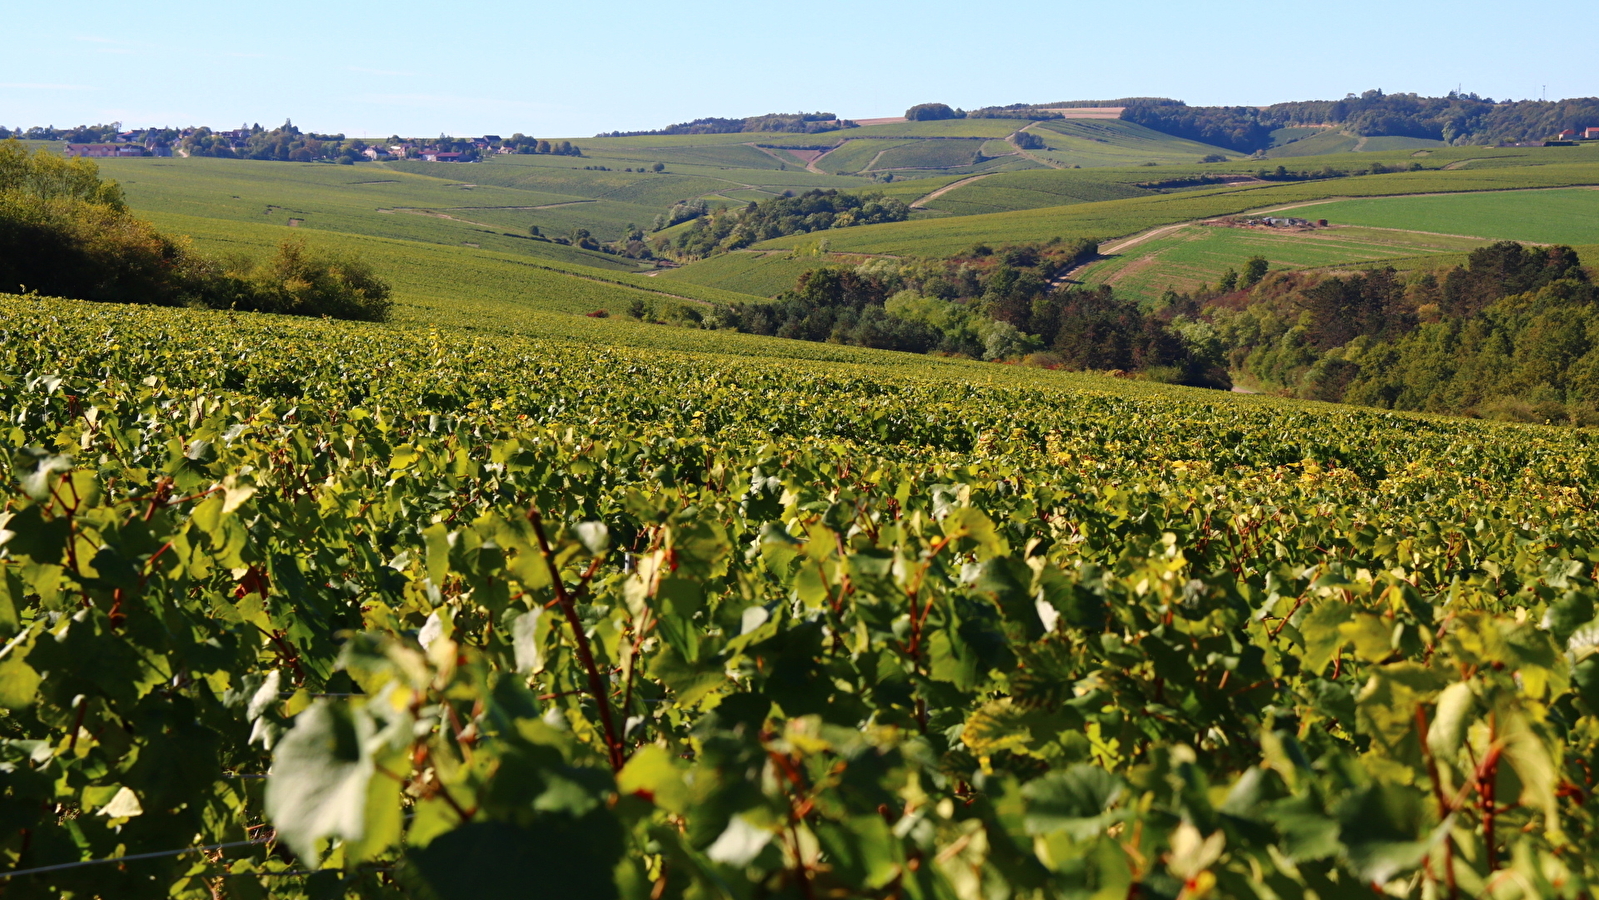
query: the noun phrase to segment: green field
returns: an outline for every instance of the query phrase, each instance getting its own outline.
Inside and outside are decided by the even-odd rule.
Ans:
[[[408,322],[440,322],[467,328],[514,322],[534,311],[582,315],[601,309],[620,314],[635,298],[648,300],[664,294],[707,303],[749,300],[754,298],[688,282],[680,284],[655,283],[644,276],[483,249],[334,232],[316,232],[258,223],[247,223],[154,212],[147,217],[166,232],[190,236],[198,249],[215,254],[242,253],[258,257],[266,256],[286,237],[304,237],[312,247],[357,253],[369,262],[393,287],[397,319]]]
[[[856,173],[867,169],[879,155],[903,146],[913,146],[921,142],[911,139],[894,141],[860,140],[847,141],[816,160],[815,166],[823,171],[836,174]]]
[[[1154,196],[989,214],[919,220],[841,230],[828,236],[833,251],[878,254],[940,256],[958,252],[979,242],[1002,243],[1084,238],[1109,239],[1168,224],[1262,209],[1282,207],[1330,197],[1386,196],[1416,193],[1497,191],[1521,188],[1599,184],[1599,164],[1567,163],[1477,170],[1429,170],[1270,185],[1248,185],[1192,190]],[[757,249],[789,249],[806,244],[811,236],[795,235],[760,244]]]
[[[870,166],[869,171],[879,171],[910,168],[919,169],[955,169],[972,165],[984,142],[979,140],[940,139],[919,141],[895,147],[880,154]]]
[[[799,276],[805,272],[826,265],[846,262],[825,256],[736,251],[693,262],[683,267],[664,270],[650,281],[662,283],[662,289],[673,290],[677,285],[694,284],[763,297],[771,297],[793,288]]]
[[[1146,302],[1156,299],[1167,289],[1190,293],[1203,284],[1216,285],[1226,269],[1242,272],[1244,261],[1258,255],[1269,259],[1273,270],[1349,265],[1424,255],[1462,253],[1485,243],[1479,240],[1352,226],[1345,226],[1306,232],[1285,230],[1189,225],[1157,236],[1120,251],[1113,251],[1107,259],[1089,265],[1074,278],[1089,285],[1110,284],[1120,295]]]
[[[1334,129],[1288,128],[1273,132],[1274,138],[1280,135],[1286,139],[1266,152],[1267,158],[1293,158],[1359,152],[1381,152],[1430,150],[1449,147],[1444,141],[1397,136],[1363,137]]]
[[[1150,195],[1150,191],[1098,176],[1103,170],[1062,170],[1036,169],[1031,171],[999,173],[957,188],[930,202],[929,208],[956,215],[969,215],[1067,205]]]
[[[1394,198],[1375,200],[1346,200],[1304,207],[1299,215],[1350,224],[1543,243],[1582,244],[1599,243],[1599,191],[1581,188],[1467,195]]]
[[[550,222],[553,235],[571,229],[567,221],[597,222],[583,197],[558,191],[509,189],[475,178],[491,167],[430,163],[427,175],[370,164],[350,166],[211,159],[130,159],[99,160],[101,171],[123,185],[131,206],[142,214],[167,213],[232,222],[286,226],[295,219],[301,231],[332,231],[459,246],[472,242],[484,248],[571,263],[614,268],[635,268],[605,255],[527,239],[527,225],[505,219],[510,208],[572,203],[576,206],[518,212],[527,221]],[[656,213],[640,206],[637,215]]]
[[[1237,158],[1238,154],[1216,147],[1163,134],[1132,123],[1115,120],[1047,120],[1029,126],[1026,130],[1045,141],[1048,150],[1028,152],[1063,167],[1128,166],[1169,163],[1192,164],[1209,155]]]

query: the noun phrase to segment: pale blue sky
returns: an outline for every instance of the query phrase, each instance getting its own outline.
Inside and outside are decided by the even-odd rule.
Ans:
[[[1590,39],[1599,29],[1599,3],[1587,0],[1529,2],[1346,0],[1325,4],[1219,0],[1207,3],[911,2],[904,0],[803,0],[782,4],[696,0],[545,3],[480,0],[377,3],[81,0],[73,3],[13,3],[0,16],[0,124],[65,126],[118,119],[130,126],[297,122],[303,129],[379,136],[524,132],[543,137],[587,136],[601,130],[652,128],[700,116],[824,110],[855,118],[898,114],[913,103],[935,101],[963,107],[1143,95],[1172,96],[1197,104],[1251,104],[1336,97],[1373,88],[1441,95],[1457,85],[1495,99],[1582,96],[1599,95],[1599,73]]]

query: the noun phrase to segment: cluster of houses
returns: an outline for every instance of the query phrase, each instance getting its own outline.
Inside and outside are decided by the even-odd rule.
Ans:
[[[170,157],[174,155],[174,147],[200,130],[192,127],[180,130],[174,140],[162,139],[173,136],[170,131],[160,135],[152,131],[129,131],[119,133],[102,142],[65,144],[64,155],[71,157],[106,158],[123,157]],[[516,153],[517,147],[505,143],[500,135],[485,135],[480,137],[454,142],[454,146],[466,145],[471,150],[454,150],[416,142],[402,142],[387,146],[376,145],[366,146],[362,153],[368,159],[389,158],[447,162],[469,161],[477,156],[489,153],[506,154]],[[213,137],[225,140],[234,152],[242,154],[246,149],[253,130],[247,129],[211,131]]]
[[[1562,142],[1567,142],[1581,140],[1599,140],[1599,127],[1589,127],[1580,131],[1576,129],[1567,129],[1556,135],[1555,140]]]
[[[112,141],[93,143],[68,143],[63,154],[68,157],[90,157],[95,158],[152,156],[161,157],[169,157],[173,155],[172,146],[166,142],[143,132],[132,131],[116,134]]]
[[[374,160],[383,157],[399,159],[418,159],[437,162],[454,162],[469,161],[473,155],[463,151],[444,150],[436,146],[425,146],[414,143],[404,142],[386,147],[368,146],[362,153],[366,158]],[[498,135],[485,135],[478,138],[469,139],[464,142],[480,155],[491,151],[501,154],[514,153],[516,148],[501,144],[503,139]]]

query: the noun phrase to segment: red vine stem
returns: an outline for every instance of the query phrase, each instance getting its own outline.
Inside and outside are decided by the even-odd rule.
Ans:
[[[573,632],[579,659],[587,674],[589,692],[598,706],[605,735],[610,762],[614,771],[620,771],[625,763],[622,741],[617,731],[604,682],[597,668],[588,639],[571,597],[567,592],[558,570],[538,509],[530,507],[527,517],[533,528],[543,557],[549,572],[557,600]]]

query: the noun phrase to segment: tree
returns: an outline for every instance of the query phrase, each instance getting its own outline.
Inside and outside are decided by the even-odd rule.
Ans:
[[[661,162],[655,162],[651,168],[651,172],[660,173],[665,170],[665,165]]]
[[[911,121],[926,121],[945,120],[958,118],[957,112],[946,104],[940,103],[925,103],[910,107],[905,114],[905,118]]]
[[[1242,285],[1245,289],[1252,288],[1263,279],[1269,268],[1269,261],[1261,256],[1255,256],[1246,261],[1244,268]]]

